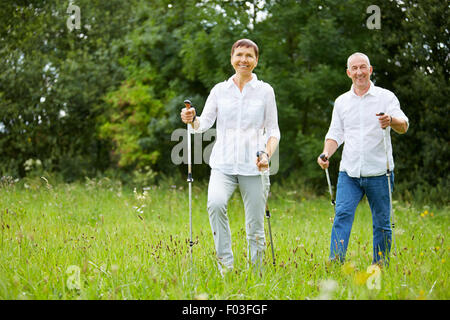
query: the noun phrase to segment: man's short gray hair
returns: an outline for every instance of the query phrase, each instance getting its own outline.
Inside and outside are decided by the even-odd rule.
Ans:
[[[348,57],[347,62],[347,69],[350,69],[350,62],[351,58],[355,57],[356,56],[360,56],[367,60],[368,66],[368,67],[372,66],[370,65],[370,61],[368,57],[368,56],[363,53],[357,52],[354,53]]]

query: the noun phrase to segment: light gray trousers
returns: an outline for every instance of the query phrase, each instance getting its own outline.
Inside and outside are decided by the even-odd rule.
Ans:
[[[245,210],[245,222],[248,247],[248,254],[253,264],[261,264],[265,247],[264,218],[265,206],[262,182],[260,175],[254,176],[230,175],[224,174],[218,170],[212,169],[208,189],[208,195],[207,208],[215,245],[219,268],[220,272],[224,266],[229,269],[233,269],[233,257],[230,226],[227,214],[227,204],[238,184],[243,201]]]

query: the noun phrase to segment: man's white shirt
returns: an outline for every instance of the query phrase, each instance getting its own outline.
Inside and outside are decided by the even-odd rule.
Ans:
[[[258,79],[256,74],[252,74],[252,80],[245,84],[242,93],[233,81],[233,76],[226,81],[216,84],[209,94],[203,110],[199,119],[200,127],[196,130],[191,130],[195,133],[201,133],[211,128],[216,120],[216,140],[210,157],[209,164],[212,169],[217,169],[226,174],[239,175],[260,175],[256,163],[256,152],[264,150],[269,137],[274,137],[280,140],[280,134],[277,117],[277,110],[274,91],[270,85]]]
[[[397,98],[391,91],[376,86],[371,82],[368,92],[361,97],[355,94],[353,85],[349,91],[336,98],[333,110],[331,124],[324,140],[330,139],[335,140],[339,146],[344,143],[344,146],[339,170],[344,171],[351,177],[363,177],[378,176],[386,173],[387,166],[384,144],[384,131],[380,126],[377,114],[382,112],[393,117],[404,119],[409,127],[409,120],[400,108],[400,104]],[[389,167],[391,171],[394,169],[394,164],[390,134],[391,127],[389,126],[384,130],[387,130],[387,149],[389,161]]]

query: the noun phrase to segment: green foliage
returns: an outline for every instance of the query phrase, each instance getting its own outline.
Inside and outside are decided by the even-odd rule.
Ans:
[[[320,170],[316,170],[317,162],[316,163],[317,155],[317,150],[323,149],[323,138],[317,138],[312,135],[305,135],[300,132],[298,132],[295,142],[298,151],[296,156],[302,160],[298,164],[298,170],[303,182],[313,187],[319,188],[323,185],[323,181],[324,173]]]
[[[135,168],[139,169],[152,164],[159,160],[159,152],[141,142],[146,136],[147,126],[151,119],[158,115],[162,108],[161,102],[153,97],[152,87],[148,84],[152,82],[152,73],[147,64],[147,69],[143,67],[138,69],[132,69],[131,74],[118,90],[108,93],[105,99],[106,102],[105,113],[101,116],[106,117],[103,124],[100,128],[100,137],[104,139],[110,139],[113,143],[113,155],[119,168]]]
[[[387,59],[387,66],[383,66],[389,73],[383,82],[397,94],[404,110],[410,121],[410,128],[405,136],[393,136],[394,150],[394,157],[396,161],[396,171],[401,180],[404,190],[409,189],[415,201],[427,202],[431,201],[443,204],[449,204],[448,192],[444,191],[450,183],[448,158],[450,156],[448,147],[449,135],[449,129],[446,121],[450,108],[449,63],[448,59],[449,51],[448,37],[449,31],[444,29],[450,9],[445,2],[437,1],[429,1],[417,3],[413,1],[405,1],[393,24],[390,34],[383,49],[391,51]]]
[[[178,117],[183,99],[191,98],[199,114],[212,86],[231,77],[230,49],[233,42],[244,37],[254,39],[260,48],[260,60],[254,73],[274,87],[278,108],[278,117],[282,138],[280,142],[280,169],[274,179],[287,180],[290,175],[304,177],[304,183],[317,190],[322,172],[315,162],[329,124],[334,100],[350,88],[351,82],[345,74],[347,56],[356,51],[367,52],[374,67],[373,82],[395,92],[410,122],[410,130],[404,135],[392,135],[398,189],[404,197],[447,204],[449,133],[447,122],[449,107],[449,57],[447,20],[449,8],[445,1],[377,1],[381,11],[381,30],[371,30],[366,27],[367,8],[373,1],[348,0],[202,1],[182,0],[174,2],[169,0],[95,1],[80,0],[75,3],[81,9],[81,29],[70,30],[66,27],[68,2],[54,1],[2,1],[0,7],[0,74],[0,175],[25,177],[24,163],[29,159],[41,159],[43,171],[61,174],[66,182],[106,174],[133,183],[136,176],[149,175],[156,179],[165,175],[178,175],[186,171],[183,165],[176,167],[170,160],[171,150],[178,142],[170,139],[174,129],[185,127]],[[208,166],[194,165],[196,180],[208,178]],[[336,178],[339,153],[333,159],[330,175]]]
[[[117,80],[122,78],[122,72],[117,64],[118,56],[111,45],[117,39],[127,33],[131,3],[116,1],[76,1],[81,10],[81,29],[75,29],[70,32],[66,25],[68,3],[51,1],[2,2],[1,17],[2,24],[0,42],[2,63],[0,73],[0,121],[4,127],[0,134],[2,173],[24,176],[23,163],[30,158],[38,158],[42,160],[46,170],[61,172],[68,181],[103,170],[109,165],[105,159],[107,152],[102,144],[95,138],[97,111],[95,107],[101,100],[104,93],[117,84]]]

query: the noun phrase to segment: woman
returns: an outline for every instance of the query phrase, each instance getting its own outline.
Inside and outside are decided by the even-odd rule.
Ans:
[[[253,70],[257,66],[259,55],[259,50],[256,44],[248,39],[242,39],[235,42],[231,49],[231,63],[236,73],[227,80],[214,86],[209,95],[201,116],[197,117],[194,108],[183,108],[181,112],[181,118],[184,123],[190,123],[195,132],[203,132],[209,129],[217,121],[216,128],[217,132],[216,141],[211,154],[210,160],[211,174],[208,189],[208,196],[207,207],[217,255],[220,273],[233,268],[233,254],[231,244],[231,233],[227,213],[227,203],[238,184],[244,203],[247,239],[250,258],[253,264],[261,264],[265,246],[264,219],[265,201],[261,177],[259,171],[268,169],[270,158],[276,149],[280,138],[280,132],[278,127],[276,102],[274,92],[271,86],[258,79]],[[264,151],[260,158],[256,158],[257,151]]]

